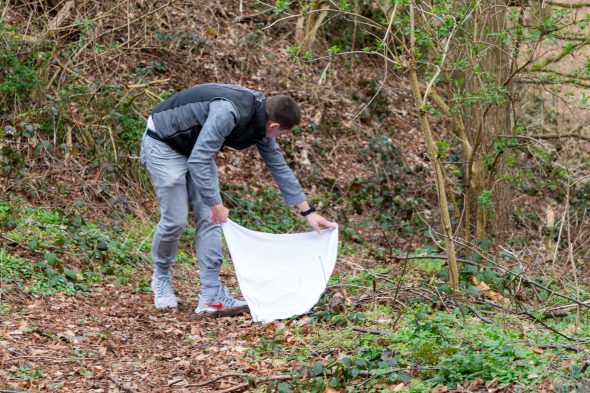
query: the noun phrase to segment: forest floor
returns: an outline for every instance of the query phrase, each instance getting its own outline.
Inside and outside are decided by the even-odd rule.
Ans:
[[[453,297],[441,292],[447,280],[436,230],[437,215],[433,182],[407,83],[399,76],[385,80],[379,59],[359,57],[310,61],[294,56],[294,19],[266,30],[267,21],[261,2],[247,1],[243,16],[236,2],[204,2],[180,1],[158,13],[146,2],[94,2],[92,10],[74,7],[56,19],[55,43],[32,46],[31,57],[53,59],[50,65],[41,60],[43,79],[39,97],[62,97],[25,111],[28,94],[14,110],[20,115],[2,120],[8,125],[2,147],[13,149],[0,189],[0,392],[195,392],[253,390],[284,393],[299,392],[590,392],[590,328],[588,308],[549,318],[542,312],[571,302],[488,265],[479,253],[464,252],[460,255],[482,265],[461,264],[462,295]],[[157,217],[157,203],[146,175],[138,164],[139,144],[150,109],[166,95],[192,84],[213,81],[243,84],[269,94],[288,93],[301,102],[305,126],[281,142],[287,160],[315,204],[343,227],[337,267],[326,293],[308,315],[268,324],[254,323],[249,316],[194,320],[199,282],[191,236],[184,235],[174,282],[181,302],[178,311],[154,310],[150,291],[149,234]],[[512,247],[491,249],[507,269],[520,268],[534,281],[579,299],[589,299],[587,251],[580,249],[579,287],[574,288],[567,258],[547,258],[544,217],[548,191],[543,187],[539,194],[519,195]],[[232,214],[253,229],[284,233],[303,230],[304,222],[285,206],[255,151],[219,153],[219,174]],[[31,13],[25,2],[16,8],[7,5],[5,22],[29,37],[45,37],[44,26],[30,27]],[[315,55],[322,56],[341,41],[326,29],[316,44]],[[443,123],[433,120],[438,139],[451,141],[453,153],[459,148]],[[564,150],[577,157],[587,157],[585,147],[574,140]],[[440,255],[407,263],[387,254]],[[224,265],[223,280],[237,293],[237,285],[231,266]],[[129,26],[129,6],[146,19]],[[7,42],[18,37],[10,31],[0,30]],[[579,230],[580,244],[586,245],[586,232]]]
[[[65,392],[176,392],[263,391],[267,388],[281,392],[394,392],[451,392],[590,391],[590,382],[583,377],[589,365],[590,347],[586,344],[564,340],[541,326],[510,315],[485,312],[469,314],[469,310],[449,309],[453,303],[443,301],[440,311],[423,300],[418,287],[404,286],[394,307],[389,306],[393,290],[379,282],[376,292],[369,296],[367,277],[350,269],[354,262],[344,255],[327,293],[310,314],[283,321],[263,324],[253,322],[249,315],[195,320],[194,308],[197,301],[198,274],[195,268],[184,266],[177,268],[175,284],[180,301],[178,311],[161,311],[154,309],[149,289],[150,269],[141,269],[133,274],[133,282],[125,285],[102,283],[93,285],[87,295],[41,297],[4,305],[0,324],[0,390],[19,392],[58,391]],[[224,265],[222,278],[236,294],[237,285],[231,266]],[[329,377],[347,369],[354,370],[347,381]],[[567,334],[572,332],[571,319],[554,327]],[[588,336],[588,326],[584,326],[578,337]],[[382,381],[393,366],[397,373]],[[340,304],[332,302],[339,296],[345,297]],[[254,377],[259,383],[254,389]],[[353,364],[345,363],[348,356]]]
[[[261,376],[280,374],[287,370],[285,362],[262,359],[253,362],[251,350],[261,336],[271,333],[281,324],[255,324],[249,316],[226,317],[211,319],[195,320],[196,290],[194,283],[197,274],[187,269],[176,282],[176,288],[181,302],[177,311],[158,311],[153,306],[151,293],[144,288],[134,288],[129,285],[119,286],[104,284],[94,286],[88,296],[69,296],[58,295],[53,298],[30,299],[26,304],[16,308],[0,322],[1,369],[5,370],[0,376],[0,387],[29,391],[101,392],[116,391],[118,382],[141,392],[178,391],[216,391],[233,386],[238,382],[243,382],[242,378],[226,378],[202,387],[186,388],[182,385],[200,383],[228,373],[251,373]],[[135,278],[149,281],[149,273],[145,272]]]

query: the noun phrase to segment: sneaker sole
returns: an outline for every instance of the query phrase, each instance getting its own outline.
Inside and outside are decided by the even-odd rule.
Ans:
[[[230,317],[242,315],[250,313],[249,306],[245,305],[243,306],[226,309],[211,311],[212,312],[207,311],[198,313],[191,316],[190,320],[199,320],[211,318]]]
[[[153,303],[156,309],[174,309],[178,308],[178,302],[175,297],[174,300],[169,300],[161,302],[155,301],[155,299]]]
[[[154,305],[155,308],[159,310],[173,309],[177,309],[178,307],[177,303],[176,305]]]

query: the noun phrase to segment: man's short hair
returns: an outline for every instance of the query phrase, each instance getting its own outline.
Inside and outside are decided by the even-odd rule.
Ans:
[[[299,124],[301,120],[301,115],[300,108],[292,97],[285,95],[277,95],[266,98],[266,108],[267,120],[278,122],[283,129],[290,129]]]

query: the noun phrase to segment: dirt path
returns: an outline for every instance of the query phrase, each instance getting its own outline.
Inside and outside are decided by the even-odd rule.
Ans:
[[[248,349],[254,347],[261,335],[272,333],[276,326],[256,324],[247,316],[196,321],[191,319],[196,301],[196,292],[189,276],[176,285],[181,303],[178,312],[161,312],[153,308],[150,293],[139,293],[129,286],[119,287],[105,284],[95,288],[89,297],[68,297],[62,296],[46,299],[33,299],[0,321],[0,389],[12,389],[19,391],[106,392],[123,391],[110,379],[110,375],[139,392],[201,392],[218,391],[244,381],[239,378],[227,379],[202,387],[182,388],[183,384],[193,384],[206,381],[229,372],[247,372],[261,376],[285,372],[274,367],[272,360],[257,360]]]

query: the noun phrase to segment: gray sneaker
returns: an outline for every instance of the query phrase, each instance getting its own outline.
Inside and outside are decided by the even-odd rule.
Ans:
[[[173,308],[177,308],[177,299],[175,295],[174,290],[172,286],[171,277],[167,276],[163,276],[157,277],[153,276],[151,285],[152,291],[154,295],[154,304],[157,309]]]
[[[245,301],[236,299],[232,297],[229,293],[228,289],[224,287],[220,287],[218,293],[211,299],[206,299],[201,295],[199,298],[199,302],[197,307],[194,311],[198,314],[203,313],[212,313],[245,307],[248,305]]]

